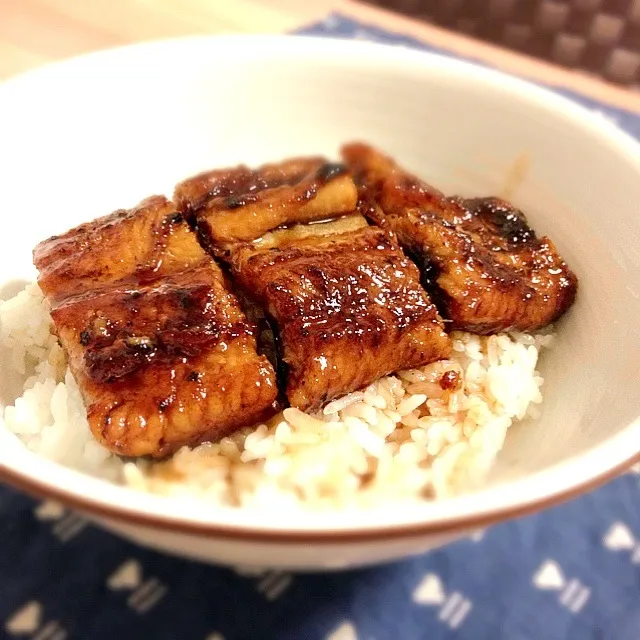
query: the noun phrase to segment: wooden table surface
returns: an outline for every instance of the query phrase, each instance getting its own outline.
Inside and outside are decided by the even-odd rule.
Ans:
[[[433,45],[482,60],[512,73],[569,88],[602,101],[640,113],[640,95],[599,80],[576,73],[481,42],[350,0],[0,0],[0,80],[49,62],[91,51],[147,40],[193,34],[240,33],[284,33],[313,22],[334,11],[392,30],[409,34]]]

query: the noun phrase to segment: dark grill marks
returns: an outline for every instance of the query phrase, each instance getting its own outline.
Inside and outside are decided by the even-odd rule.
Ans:
[[[393,160],[365,144],[355,143],[343,147],[343,157],[353,172],[366,208],[366,216],[380,226],[394,233],[405,250],[422,270],[422,281],[452,328],[483,334],[512,330],[532,331],[557,320],[573,303],[577,290],[577,280],[548,237],[538,238],[521,212],[507,202],[496,198],[449,198],[399,167]]]

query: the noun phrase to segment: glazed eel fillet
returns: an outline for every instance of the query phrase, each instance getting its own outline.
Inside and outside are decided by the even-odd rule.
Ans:
[[[359,195],[344,165],[329,164],[321,158],[297,159],[252,171],[243,167],[201,174],[176,186],[175,199],[182,211],[194,217],[204,245],[226,262],[235,280],[264,311],[275,336],[281,382],[291,406],[304,410],[317,410],[328,400],[344,395],[398,369],[415,367],[449,356],[450,342],[436,309],[421,286],[419,270],[406,258],[389,233],[371,226],[355,210]]]
[[[247,320],[222,271],[203,250],[181,214],[165,197],[153,196],[133,209],[119,211],[40,243],[34,251],[34,262],[39,270],[39,283],[50,304],[56,333],[69,358],[70,366],[87,406],[88,421],[95,438],[112,451],[123,456],[165,456],[183,445],[221,437],[244,425],[250,425],[272,414],[277,392],[274,371],[267,359],[256,352],[255,327]]]
[[[202,173],[182,182],[176,187],[174,199],[179,209],[187,215],[196,211],[203,241],[218,255],[223,255],[226,249],[241,241],[250,241],[277,227],[294,222],[302,223],[326,219],[354,210],[357,200],[357,190],[344,165],[328,163],[321,158],[295,158],[278,164],[267,164],[255,170],[242,166]]]
[[[577,280],[548,237],[538,238],[528,224],[524,214],[499,198],[449,198],[399,167],[392,159],[364,144],[352,143],[344,147],[342,153],[359,187],[362,206],[370,220],[395,234],[400,244],[421,268],[423,284],[433,297],[444,317],[450,321],[450,328],[485,334],[508,330],[536,330],[558,319],[573,303],[577,290]]]

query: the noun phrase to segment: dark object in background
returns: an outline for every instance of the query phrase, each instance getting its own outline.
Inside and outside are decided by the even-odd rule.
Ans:
[[[460,32],[568,67],[588,72],[640,91],[640,0],[366,0],[372,4],[400,12]]]

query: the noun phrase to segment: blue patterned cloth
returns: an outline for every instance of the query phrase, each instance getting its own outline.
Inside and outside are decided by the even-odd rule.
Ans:
[[[640,467],[599,490],[563,506],[527,518],[505,524],[425,556],[376,568],[329,575],[294,575],[272,571],[259,576],[241,576],[229,570],[168,557],[138,547],[92,527],[80,517],[50,502],[38,503],[9,488],[0,487],[0,638],[23,640],[143,640],[159,638],[170,640],[452,640],[639,640],[640,631]],[[369,39],[429,49],[424,43],[333,15],[305,33]],[[640,117],[573,95],[569,96],[615,120],[623,128],[640,138]]]

